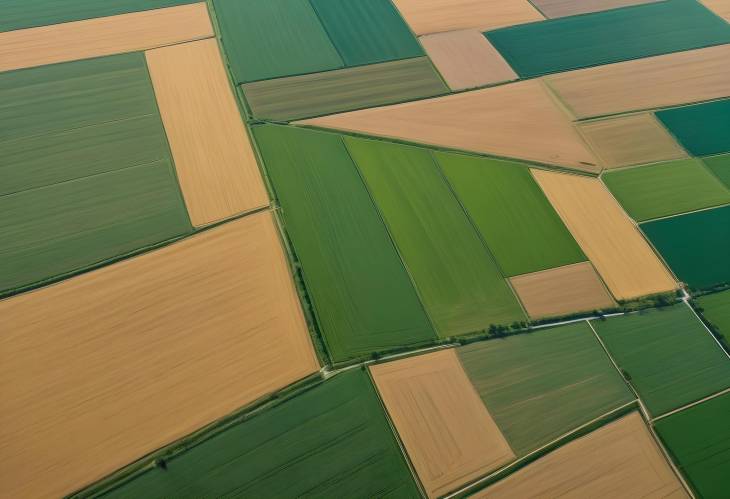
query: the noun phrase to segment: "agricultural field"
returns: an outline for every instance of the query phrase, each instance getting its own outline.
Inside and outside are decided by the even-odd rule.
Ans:
[[[657,117],[664,125],[679,141],[688,152],[694,156],[707,156],[730,151],[730,100],[726,99],[698,105],[681,107],[672,109],[663,110],[656,113]]]
[[[730,154],[725,154],[704,158],[703,161],[708,168],[730,189]]]
[[[725,290],[727,291],[701,296],[696,300],[698,305],[703,309],[702,314],[718,331],[722,335],[730,339],[730,290]]]
[[[688,478],[700,498],[723,498],[730,486],[730,479],[727,472],[730,461],[730,449],[727,444],[730,439],[730,427],[727,423],[727,418],[730,413],[730,394],[725,394],[689,408],[685,411],[670,416],[655,423],[656,430],[671,454],[677,465]]]
[[[604,343],[610,354],[635,388],[653,416],[658,416],[730,387],[730,358],[716,342],[710,333],[685,303],[670,307],[619,317],[614,317],[601,321],[592,321],[592,325]]]

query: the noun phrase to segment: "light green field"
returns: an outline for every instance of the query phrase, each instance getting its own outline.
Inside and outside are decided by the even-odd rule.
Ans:
[[[677,214],[709,207],[730,203],[730,190],[697,159],[689,159],[661,163],[614,171],[604,174],[602,178],[609,189],[632,218],[639,222],[660,217]]]
[[[696,301],[703,309],[702,315],[714,325],[721,334],[725,336],[728,341],[730,341],[730,289],[722,292],[707,295],[699,297]]]
[[[631,381],[652,415],[657,416],[722,390],[730,386],[730,360],[686,304],[679,304],[668,308],[655,309],[629,315],[611,318],[604,321],[593,321],[593,325],[617,364],[631,377]]]
[[[418,491],[385,417],[383,408],[365,371],[356,369],[341,374],[296,397],[230,428],[168,461],[166,470],[155,468],[111,491],[106,497],[133,498],[214,497],[336,497],[369,498],[374,497],[419,498]]]
[[[516,454],[523,455],[591,420],[633,400],[633,394],[611,362],[587,323],[581,322],[497,340],[492,340],[461,347],[457,351],[467,373],[488,409]]]
[[[434,155],[461,202],[494,255],[503,273],[509,277],[585,261],[585,256],[525,166],[519,163],[436,151]]]
[[[485,329],[491,324],[505,324],[526,319],[519,304],[491,256],[456,199],[427,149],[379,141],[346,137],[345,141],[352,156],[358,166],[420,293],[423,302],[441,338]]]

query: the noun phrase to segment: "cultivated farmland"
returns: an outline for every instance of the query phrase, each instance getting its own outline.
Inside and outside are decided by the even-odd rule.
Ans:
[[[706,166],[730,189],[730,153],[706,158],[702,159]]]
[[[460,347],[457,351],[467,373],[488,410],[516,454],[521,456],[588,422],[633,400],[633,395],[606,355],[587,323],[581,322],[517,336]]]
[[[730,151],[730,100],[722,100],[708,103],[665,110],[657,112],[657,117],[692,155],[699,156],[716,154]]]
[[[689,498],[665,459],[638,412],[634,412],[560,448],[507,478],[473,496],[477,498],[512,498],[563,497],[611,499],[619,497]]]
[[[549,18],[557,18],[600,11],[641,4],[656,2],[662,0],[532,0],[534,4],[539,8],[541,12]]]
[[[702,403],[656,422],[655,427],[679,468],[685,473],[699,497],[710,499],[725,497],[730,487],[730,477],[727,472],[730,467],[730,425],[727,418],[730,413],[730,394],[726,394]]]
[[[657,416],[730,387],[730,359],[685,303],[670,307],[619,317],[613,317],[603,321],[593,321],[592,324],[616,362],[627,374],[651,414]]]
[[[639,222],[647,220],[730,203],[730,190],[711,173],[699,159],[687,159],[608,172],[601,177],[609,189],[632,218]]]
[[[697,303],[703,308],[702,315],[717,328],[721,334],[730,339],[730,290],[725,290],[727,291],[702,296],[697,299]]]
[[[270,409],[248,418],[169,460],[166,469],[152,468],[133,481],[125,483],[105,496],[122,498],[135,497],[164,498],[202,495],[220,497],[238,496],[249,497],[329,497],[336,496],[362,498],[381,496],[416,498],[420,495],[403,456],[389,427],[373,386],[364,371],[357,369],[339,375]]]
[[[501,274],[494,260],[454,196],[429,151],[425,149],[378,141],[346,137],[345,141],[351,155],[361,172],[391,234],[439,336],[446,337],[484,330],[491,324],[508,324],[525,318],[517,300]]]
[[[440,496],[476,478],[514,458],[514,454],[489,413],[482,403],[466,375],[454,350],[442,351],[373,366],[370,369],[379,392],[429,497]]]
[[[317,371],[318,365],[270,212],[256,214],[153,252],[29,293],[0,301],[4,327],[0,342],[0,389],[4,399],[0,424],[0,452],[4,461],[0,474],[3,492],[14,497],[58,497],[99,479],[126,464],[201,427],[266,394]]]

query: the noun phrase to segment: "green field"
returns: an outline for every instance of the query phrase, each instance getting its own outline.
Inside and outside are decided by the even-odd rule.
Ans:
[[[522,77],[530,77],[669,53],[722,44],[730,42],[730,25],[694,0],[669,0],[667,1],[519,25],[491,31],[485,34],[514,70]]]
[[[587,323],[580,322],[498,340],[493,340],[460,347],[457,351],[466,371],[486,406],[517,455],[523,455],[591,420],[633,400],[634,396],[610,361]]]
[[[3,153],[0,157],[0,230],[5,236],[0,241],[0,292],[29,285],[75,271],[150,245],[193,232],[180,191],[143,55],[128,54],[10,72],[0,75],[0,122],[14,125],[0,128]]]
[[[666,308],[649,310],[629,315],[610,318],[604,321],[593,321],[593,325],[617,364],[631,377],[631,382],[653,416],[657,416],[722,390],[730,386],[730,360],[703,325],[686,305],[679,304]]]
[[[657,249],[679,279],[694,288],[706,288],[730,281],[730,220],[730,206],[717,208],[642,224],[641,229]]]
[[[701,104],[657,111],[656,116],[679,141],[692,156],[706,156],[730,151],[730,99]]]
[[[238,424],[169,460],[165,471],[155,467],[108,493],[107,497],[142,497],[149,498],[192,497],[349,497],[355,498],[386,497],[419,497],[418,491],[385,417],[384,411],[365,371],[356,369],[341,374],[308,391]]]
[[[99,17],[108,16],[185,4],[195,3],[199,0],[99,0],[2,0],[2,17],[0,17],[0,32]]]
[[[286,230],[303,268],[304,277],[331,355],[336,362],[375,351],[436,339],[435,334],[389,236],[339,135],[286,126],[266,125],[254,127],[254,135],[281,207]]]
[[[697,159],[688,159],[655,164],[608,172],[603,175],[603,180],[609,189],[632,218],[640,222],[652,219],[730,203],[730,190],[721,182]]]
[[[705,295],[696,299],[697,303],[702,307],[703,311],[702,313],[705,319],[712,323],[725,338],[730,342],[730,289],[722,292]]]
[[[519,163],[448,153],[436,152],[435,157],[460,200],[496,259],[503,273],[509,277],[585,261],[585,256],[525,166]]]
[[[662,440],[668,448],[673,458],[697,493],[697,497],[705,499],[725,499],[730,488],[730,426],[728,419],[730,415],[730,394],[725,394],[656,422],[655,427]]]
[[[360,170],[420,293],[423,302],[440,336],[447,337],[485,329],[491,324],[508,324],[525,318],[520,306],[497,266],[453,194],[428,150],[414,147],[380,141],[345,137],[347,147]]]
[[[708,168],[730,189],[730,154],[719,155],[711,157],[703,158],[703,161]]]

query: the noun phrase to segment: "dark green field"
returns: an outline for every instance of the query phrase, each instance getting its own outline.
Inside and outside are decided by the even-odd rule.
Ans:
[[[696,301],[703,309],[702,313],[705,318],[712,323],[725,338],[730,342],[730,289],[722,292],[710,294],[699,297]]]
[[[708,103],[665,110],[656,112],[656,116],[679,141],[692,156],[701,156],[717,154],[730,151],[730,100],[721,100]]]

